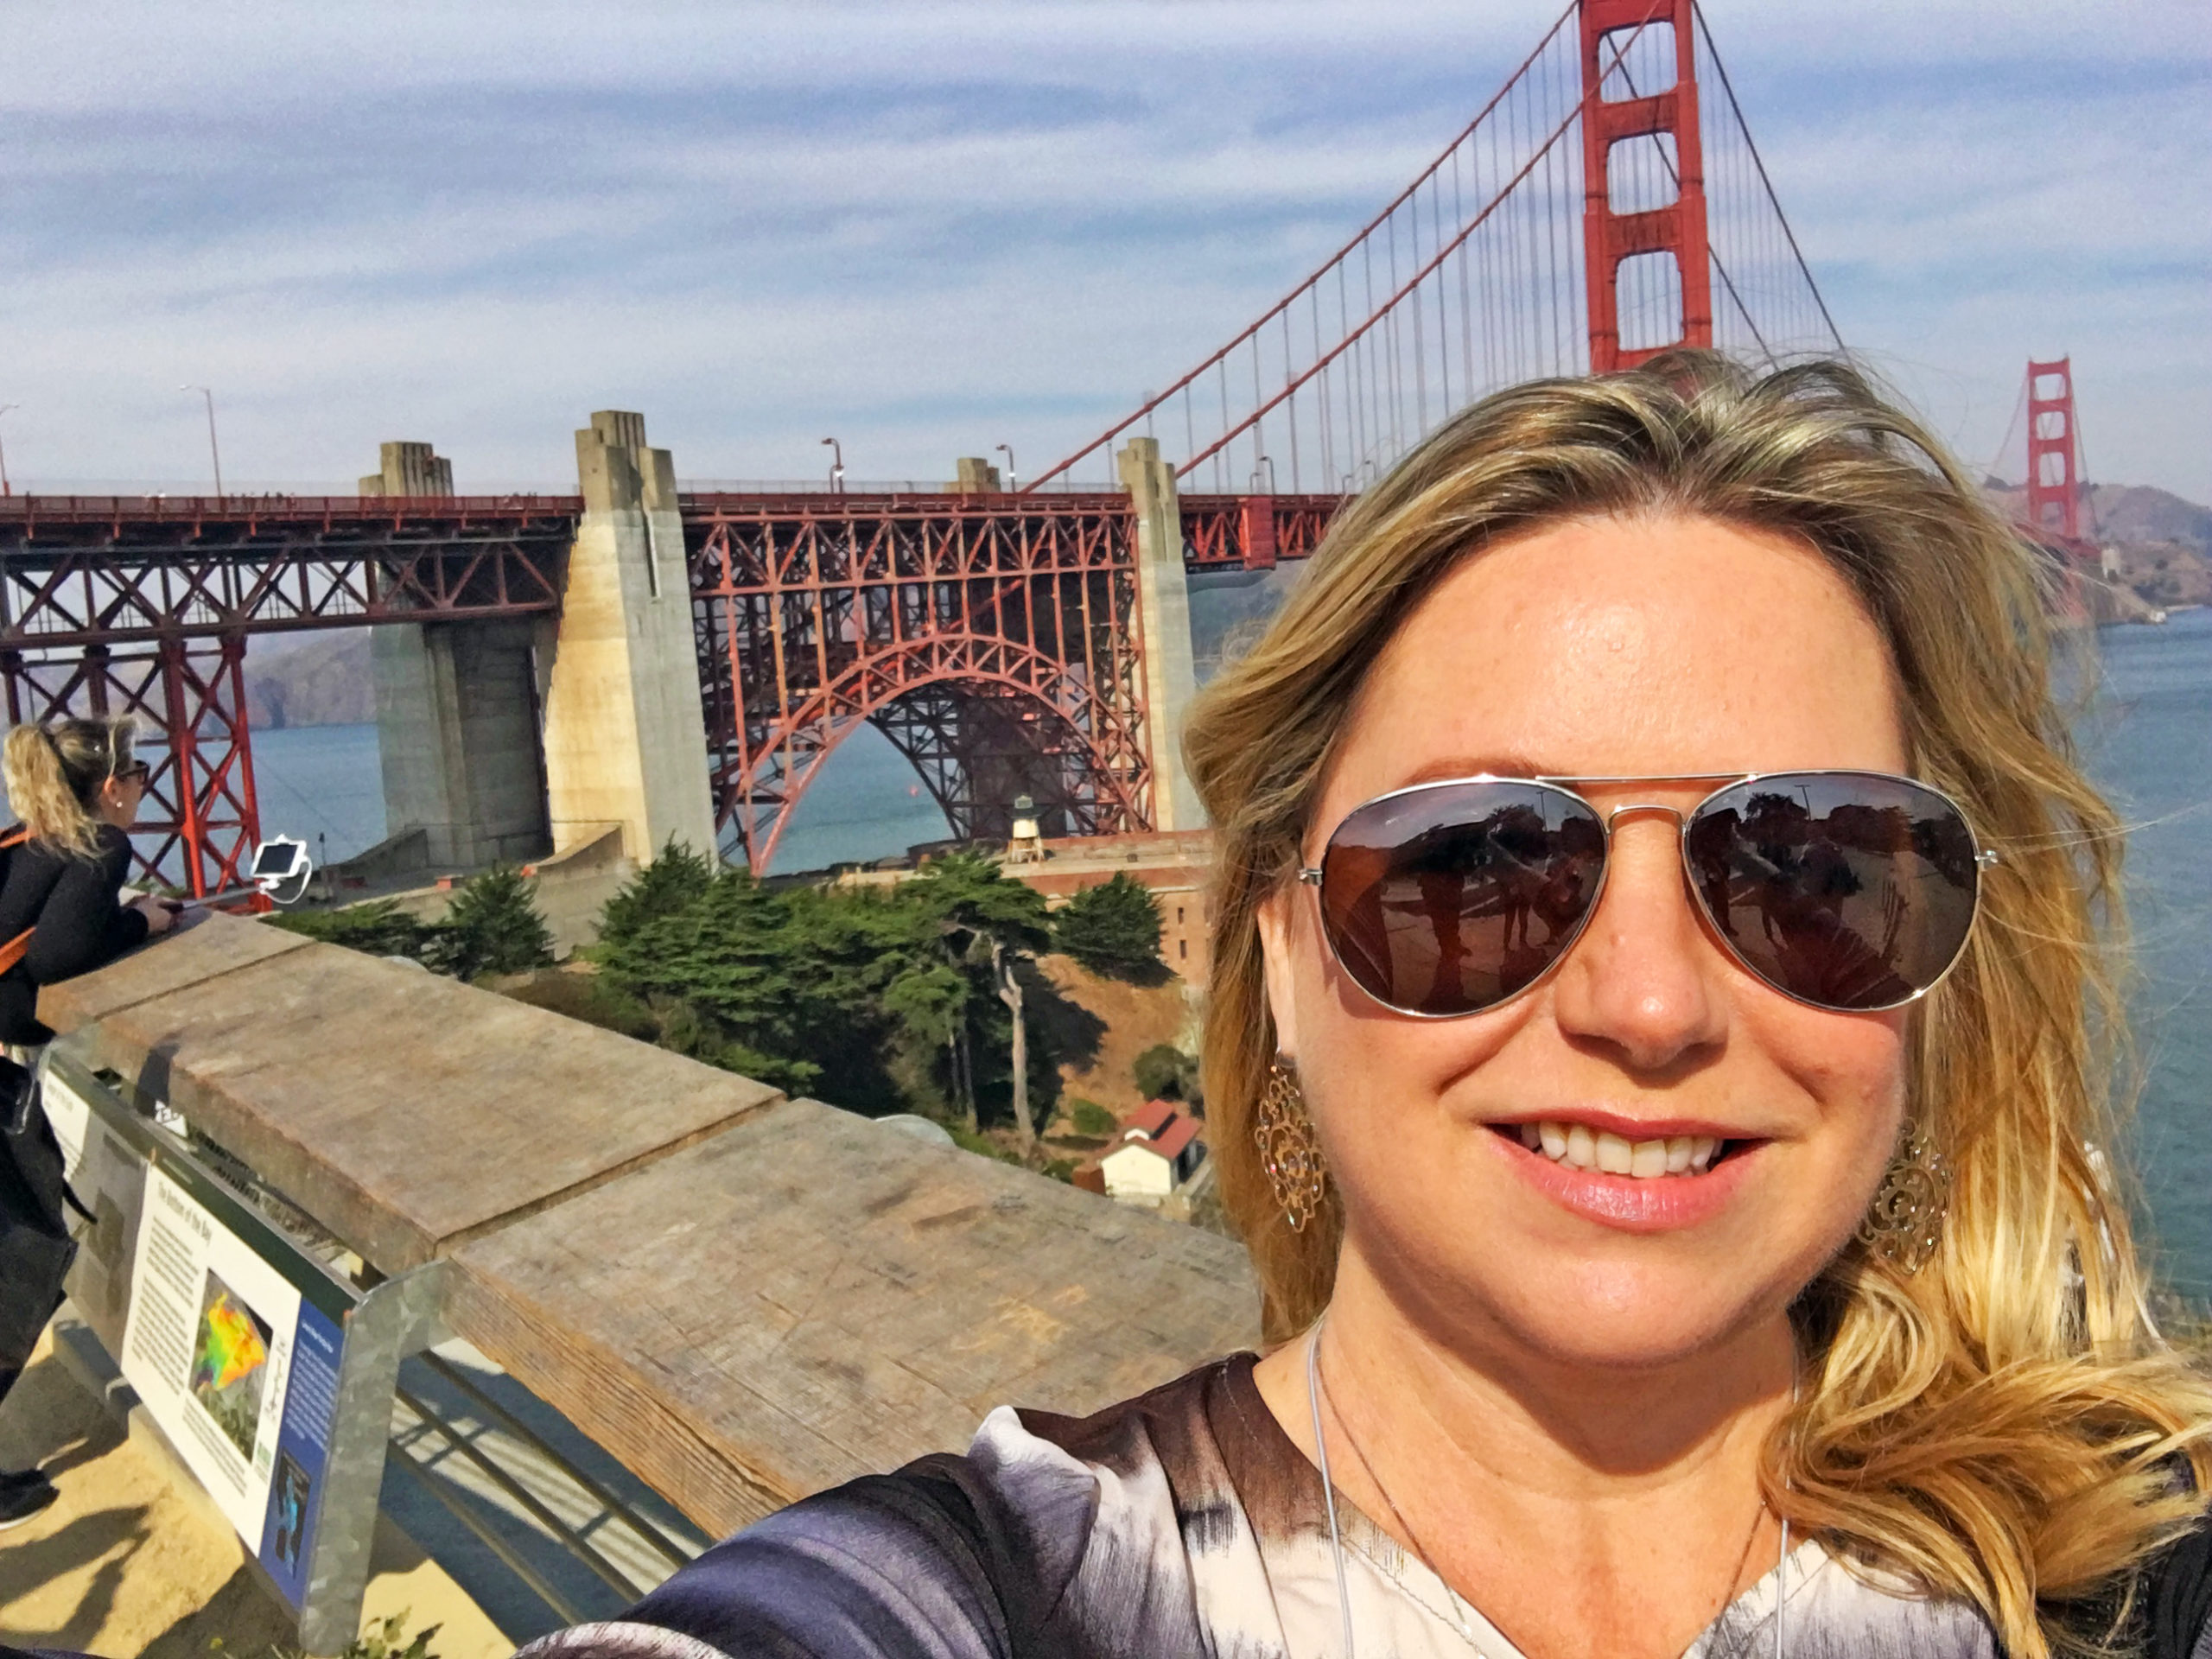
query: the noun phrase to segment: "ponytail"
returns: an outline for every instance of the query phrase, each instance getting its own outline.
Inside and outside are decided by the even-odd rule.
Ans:
[[[86,859],[99,856],[100,822],[93,810],[103,785],[127,764],[136,736],[136,722],[126,715],[113,719],[62,719],[46,726],[26,724],[11,728],[0,749],[0,768],[10,806],[34,837],[57,850]]]

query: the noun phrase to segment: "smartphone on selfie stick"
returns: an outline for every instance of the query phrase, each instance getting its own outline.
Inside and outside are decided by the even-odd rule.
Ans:
[[[313,872],[313,864],[303,841],[280,836],[258,843],[248,870],[248,884],[194,898],[173,901],[177,907],[209,908],[264,894],[280,906],[296,903],[303,895]]]

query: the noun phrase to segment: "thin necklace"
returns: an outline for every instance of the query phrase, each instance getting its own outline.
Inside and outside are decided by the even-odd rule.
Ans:
[[[1315,1324],[1307,1345],[1306,1365],[1310,1409],[1332,1542],[1338,1593],[1344,1659],[1353,1659],[1354,1636],[1348,1595],[1344,1548],[1335,1501],[1322,1416],[1324,1402],[1351,1450],[1421,1564],[1446,1591],[1460,1635],[1473,1646],[1475,1638],[1466,1619],[1461,1598],[1436,1567],[1330,1395],[1319,1369],[1319,1345],[1326,1314]],[[1787,1516],[1782,1518],[1780,1550],[1777,1570],[1774,1659],[1786,1659],[1783,1606],[1790,1529]],[[1763,1495],[1724,1592],[1716,1618],[1734,1601],[1734,1586],[1740,1579],[1767,1507]],[[1793,1376],[1793,1402],[1797,1393]]]

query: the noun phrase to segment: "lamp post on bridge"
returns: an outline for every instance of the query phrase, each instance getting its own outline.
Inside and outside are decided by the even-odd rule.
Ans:
[[[1009,493],[1018,493],[1018,476],[1014,454],[1008,444],[1001,442],[995,446],[995,451],[1005,454],[1007,461],[1006,488]]]
[[[830,476],[832,494],[843,494],[844,466],[842,456],[842,447],[836,437],[830,436],[821,440],[821,444],[833,448],[833,463]]]
[[[200,391],[205,400],[217,499],[223,499],[225,493],[221,476],[214,410],[211,389],[200,385],[186,385],[180,387],[183,391]]]
[[[6,472],[3,447],[0,447],[0,497],[12,496],[12,488]],[[0,405],[0,416],[19,408],[18,404],[10,404]]]

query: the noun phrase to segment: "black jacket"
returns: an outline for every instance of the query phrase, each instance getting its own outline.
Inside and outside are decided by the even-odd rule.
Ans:
[[[0,978],[0,1042],[33,1046],[48,1041],[54,1033],[35,1017],[38,988],[93,970],[145,941],[149,931],[146,917],[118,903],[118,890],[130,868],[131,851],[127,835],[105,823],[99,829],[99,856],[89,860],[57,851],[34,839],[7,853],[5,880],[0,882],[0,944],[14,939],[27,929],[35,929],[23,960]]]

